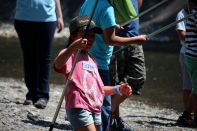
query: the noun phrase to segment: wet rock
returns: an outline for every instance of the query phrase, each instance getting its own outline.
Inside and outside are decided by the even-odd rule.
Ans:
[[[39,115],[34,114],[30,112],[28,112],[27,117],[29,119],[33,121],[39,121]]]

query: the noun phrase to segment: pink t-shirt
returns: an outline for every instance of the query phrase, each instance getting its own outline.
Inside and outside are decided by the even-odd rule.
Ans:
[[[104,93],[102,89],[104,85],[98,72],[98,69],[96,64],[94,60],[89,56],[82,54],[80,54],[76,65],[73,72],[70,83],[67,89],[67,91],[65,95],[65,101],[66,101],[65,105],[66,109],[75,108],[82,108],[90,111],[95,113],[99,113],[101,112],[101,108],[103,101],[104,97]],[[66,81],[69,74],[73,65],[74,60],[76,55],[76,52],[71,55],[71,56],[68,60],[65,65],[62,69],[55,69],[55,71],[64,74],[65,81]],[[61,51],[59,55],[60,55],[65,49]]]

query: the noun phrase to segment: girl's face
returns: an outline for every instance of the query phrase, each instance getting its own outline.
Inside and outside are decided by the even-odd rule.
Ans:
[[[82,49],[85,51],[88,51],[92,46],[95,40],[95,33],[94,32],[90,30],[87,35],[86,39],[88,40],[87,43],[86,48]],[[75,38],[78,39],[83,37],[84,33],[84,31],[80,31],[77,33]]]

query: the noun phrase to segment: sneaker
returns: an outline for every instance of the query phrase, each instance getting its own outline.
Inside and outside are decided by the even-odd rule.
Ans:
[[[195,124],[192,117],[191,113],[182,112],[184,113],[180,116],[179,117],[176,123],[180,126],[189,127],[193,127]]]
[[[128,124],[124,121],[123,120],[121,117],[119,117],[112,119],[112,120],[110,128],[111,131],[134,131],[134,128],[132,126]]]
[[[23,104],[24,105],[29,105],[33,104],[33,101],[29,99],[26,99]]]
[[[116,119],[115,118],[111,120],[110,129],[110,131],[118,131],[118,125]]]
[[[39,98],[34,104],[35,107],[39,109],[45,109],[47,105],[48,101],[46,98]]]

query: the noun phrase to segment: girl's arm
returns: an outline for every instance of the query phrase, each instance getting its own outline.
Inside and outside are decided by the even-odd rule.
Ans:
[[[87,43],[87,39],[83,39],[81,38],[76,40],[66,49],[68,50],[63,50],[63,52],[55,58],[54,63],[55,68],[60,69],[63,67],[73,52],[79,49],[81,49],[85,47]]]
[[[103,89],[104,92],[106,96],[107,96],[115,94],[122,94],[128,96],[130,96],[132,92],[132,90],[130,86],[129,86],[127,82],[126,84],[124,84],[113,86],[104,86]]]
[[[60,0],[55,0],[56,4],[56,8],[57,18],[57,24],[58,32],[61,32],[64,26],[63,17],[61,7]]]
[[[108,28],[104,30],[103,31],[104,37],[107,44],[111,44],[116,46],[120,46],[132,44],[141,44],[146,42],[147,40],[147,36],[145,35],[141,35],[133,37],[121,37],[116,35],[116,32],[114,27],[110,27],[112,28]]]

